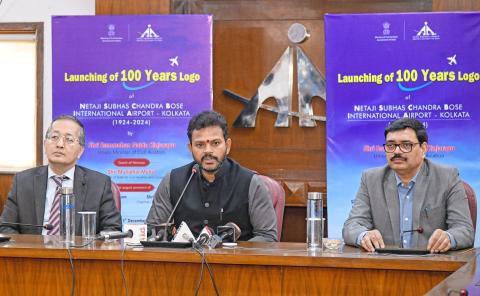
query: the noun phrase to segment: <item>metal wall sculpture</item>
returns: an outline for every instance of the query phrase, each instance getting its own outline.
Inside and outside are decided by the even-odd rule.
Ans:
[[[317,68],[311,61],[301,48],[297,46],[291,47],[289,46],[282,55],[270,72],[264,79],[251,99],[249,100],[230,90],[225,89],[223,93],[234,99],[238,100],[246,105],[234,122],[233,127],[255,127],[256,118],[259,108],[268,110],[277,113],[277,118],[275,123],[275,127],[289,127],[292,116],[299,118],[299,125],[302,127],[316,127],[316,121],[326,121],[326,116],[313,115],[312,100],[316,96],[326,101],[326,83],[325,79]],[[294,43],[300,43],[307,39],[309,36],[302,24],[294,23],[289,31],[289,38]],[[293,61],[295,52],[296,54],[298,89],[298,112],[292,112]],[[276,100],[277,106],[275,107],[263,104],[264,101],[272,97]]]

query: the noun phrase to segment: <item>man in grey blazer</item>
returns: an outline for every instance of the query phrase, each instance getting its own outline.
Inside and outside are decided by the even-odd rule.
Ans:
[[[55,119],[48,128],[44,142],[44,148],[48,161],[48,166],[42,166],[30,169],[17,173],[13,180],[12,188],[9,194],[0,219],[0,233],[18,233],[59,235],[57,227],[49,230],[38,227],[21,226],[7,223],[16,223],[40,225],[53,224],[52,220],[57,219],[59,209],[54,200],[59,187],[73,187],[75,196],[75,211],[93,211],[97,213],[97,233],[103,230],[121,230],[121,216],[115,205],[111,189],[111,182],[110,177],[95,171],[76,165],[77,161],[84,151],[85,139],[84,125],[74,116],[64,115]],[[76,215],[76,234],[81,236],[81,226],[80,215]],[[60,183],[56,183],[55,178],[61,176]]]
[[[348,218],[344,224],[343,231],[343,236],[346,243],[351,245],[360,246],[366,250],[372,252],[379,248],[384,248],[385,244],[406,247],[424,247],[432,253],[445,252],[451,249],[459,249],[472,246],[474,239],[474,231],[465,191],[456,168],[436,164],[426,159],[428,136],[424,127],[418,120],[407,118],[402,118],[391,123],[384,132],[385,141],[384,147],[388,164],[383,167],[371,169],[363,172],[360,187]]]

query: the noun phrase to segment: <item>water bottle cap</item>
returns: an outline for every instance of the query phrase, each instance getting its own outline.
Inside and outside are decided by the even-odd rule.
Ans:
[[[317,200],[322,199],[322,193],[320,192],[308,192],[308,199],[311,200]]]
[[[73,194],[73,188],[71,187],[62,187],[61,190],[61,194],[64,195],[68,195]]]

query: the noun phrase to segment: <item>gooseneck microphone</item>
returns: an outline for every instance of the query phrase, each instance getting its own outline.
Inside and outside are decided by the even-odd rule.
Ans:
[[[466,289],[456,290],[452,289],[448,289],[447,296],[454,295],[464,296],[468,296],[469,294],[468,290]]]
[[[130,228],[129,230],[125,232],[121,232],[108,234],[102,235],[97,238],[99,240],[109,240],[125,238],[129,238],[133,237],[133,232]]]
[[[413,229],[402,231],[400,239],[400,243],[399,248],[404,248],[404,241],[403,243],[404,234],[407,233],[418,232],[420,234],[424,232],[424,229],[422,227],[418,227],[415,229]]]
[[[192,168],[190,177],[189,178],[180,195],[180,196],[171,212],[171,213],[167,220],[165,224],[164,229],[163,241],[166,242],[168,239],[168,227],[171,220],[179,204],[183,197],[186,190],[192,179],[194,175],[199,169],[199,165],[197,164],[195,164]]]
[[[7,225],[14,225],[26,227],[43,228],[47,230],[49,230],[53,229],[53,225],[47,223],[47,224],[42,225],[25,223],[11,222],[2,222],[1,221],[0,226]]]

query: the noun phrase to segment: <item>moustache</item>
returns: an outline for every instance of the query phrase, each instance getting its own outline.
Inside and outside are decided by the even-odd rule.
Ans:
[[[219,159],[216,157],[212,155],[204,155],[203,157],[202,155],[201,161],[205,160],[206,159],[210,159],[208,160],[212,159],[217,160],[215,161],[219,162]]]
[[[393,156],[390,160],[392,161],[396,159],[405,160],[405,161],[408,160],[400,155],[397,154]]]

